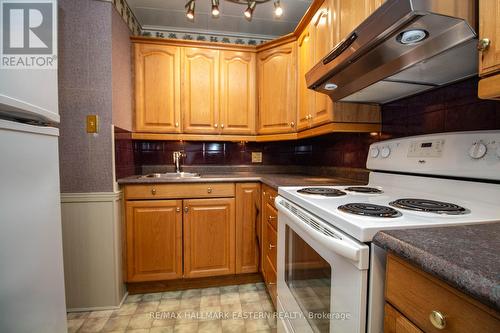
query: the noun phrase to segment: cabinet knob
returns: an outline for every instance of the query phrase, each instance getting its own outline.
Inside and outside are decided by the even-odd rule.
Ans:
[[[152,195],[156,195],[156,191],[157,192],[155,188],[153,188],[152,190],[151,188],[151,193]]]
[[[176,212],[180,212],[181,210],[180,206],[179,208],[178,206],[176,209]]]
[[[271,250],[277,246],[275,245],[269,244],[269,250]]]
[[[214,128],[218,128],[218,124],[216,124],[218,123],[214,124]]]
[[[207,193],[212,193],[212,188],[208,187],[210,188],[207,188]]]
[[[277,284],[273,282],[269,282],[268,285],[271,286],[275,285]]]
[[[177,122],[175,122],[175,127],[179,127],[179,123]]]
[[[276,219],[277,218],[273,216],[269,216],[268,219],[268,221],[271,221]]]
[[[221,128],[224,128],[224,124],[221,124]]]
[[[481,52],[486,51],[489,47],[491,43],[491,40],[487,38],[483,38],[478,41],[477,49]]]
[[[292,121],[290,124],[291,127],[295,127],[295,122]]]
[[[188,213],[189,210],[187,206],[184,208],[184,212],[187,213]]]
[[[439,311],[433,310],[429,316],[429,318],[431,322],[434,327],[441,330],[445,328],[446,326],[446,320],[444,315]]]

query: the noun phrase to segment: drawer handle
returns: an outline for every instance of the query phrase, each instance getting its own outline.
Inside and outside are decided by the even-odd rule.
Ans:
[[[276,220],[276,217],[274,216],[269,216],[268,219],[269,222],[273,220]]]
[[[430,321],[434,327],[441,330],[445,328],[446,326],[446,320],[444,315],[439,311],[433,310],[429,316]]]
[[[269,282],[268,285],[270,286],[275,285],[277,284],[273,282]]]
[[[153,188],[152,190],[151,188],[151,193],[152,195],[156,195],[156,191],[157,192],[155,188]]]
[[[275,245],[269,244],[269,250],[271,250],[277,246]]]
[[[212,193],[212,188],[208,187],[210,188],[207,188],[207,193],[210,193],[208,194]]]
[[[180,212],[181,210],[180,206],[179,208],[178,206],[176,209],[176,212]]]

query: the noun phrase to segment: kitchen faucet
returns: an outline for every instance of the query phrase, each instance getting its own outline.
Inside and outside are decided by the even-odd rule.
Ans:
[[[181,166],[180,161],[181,157],[185,156],[182,152],[178,151],[174,151],[176,152],[173,152],[173,159],[175,167],[175,172],[177,173],[181,173]]]

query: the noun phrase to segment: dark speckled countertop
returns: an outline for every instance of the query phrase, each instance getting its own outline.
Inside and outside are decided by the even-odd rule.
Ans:
[[[491,307],[500,310],[500,221],[499,223],[463,226],[399,230],[378,232],[373,240],[375,244],[407,260],[423,270],[443,280],[452,286]]]
[[[358,180],[354,180],[345,178],[325,176],[317,176],[302,174],[283,174],[243,172],[237,173],[215,174],[208,173],[202,174],[200,178],[175,179],[147,178],[139,178],[139,176],[135,176],[119,179],[118,183],[122,185],[129,184],[173,183],[189,183],[212,182],[261,182],[276,189],[281,186],[296,186],[329,185],[353,185],[364,184]]]

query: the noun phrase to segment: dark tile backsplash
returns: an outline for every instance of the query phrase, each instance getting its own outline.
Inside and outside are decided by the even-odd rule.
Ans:
[[[382,107],[382,117],[383,127],[382,134],[373,136],[367,133],[335,133],[313,138],[296,141],[288,141],[261,143],[205,142],[147,141],[116,140],[119,149],[116,149],[117,173],[118,178],[131,175],[131,172],[139,173],[143,166],[169,165],[173,163],[172,155],[173,151],[183,151],[186,155],[183,161],[183,165],[251,165],[251,152],[263,152],[263,165],[298,165],[306,168],[312,166],[326,166],[348,168],[364,168],[369,146],[373,142],[389,138],[443,132],[496,129],[500,129],[500,102],[479,100],[477,96],[477,77],[432,91],[387,104]]]
[[[496,101],[481,100],[477,98],[477,90],[478,78],[473,78],[452,85],[384,105],[382,111],[383,132],[387,137],[397,137],[444,132],[500,129],[500,102]]]
[[[131,132],[122,129],[114,126],[115,146],[115,167],[116,179],[118,179],[134,175],[140,173],[141,168],[140,164],[136,163],[135,157],[134,146],[131,136]]]

